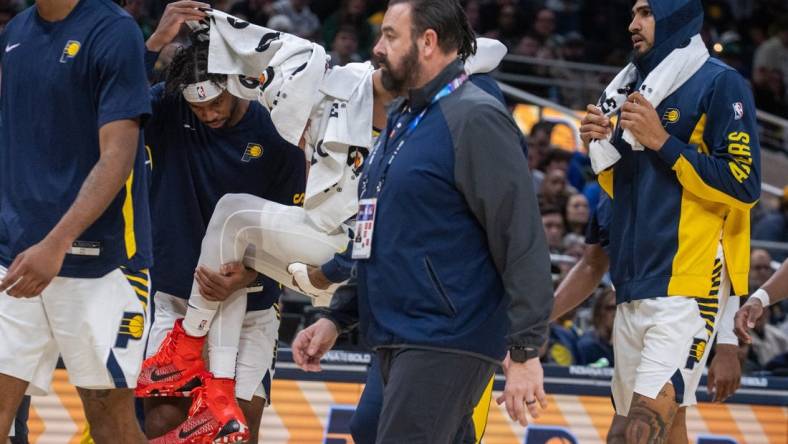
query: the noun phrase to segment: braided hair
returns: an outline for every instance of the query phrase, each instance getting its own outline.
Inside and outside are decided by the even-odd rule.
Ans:
[[[188,85],[208,80],[221,84],[226,82],[227,76],[223,74],[218,74],[208,73],[208,51],[209,45],[208,41],[200,41],[196,39],[192,39],[191,45],[179,48],[167,70],[165,77],[165,89],[167,93],[172,94],[181,93]]]

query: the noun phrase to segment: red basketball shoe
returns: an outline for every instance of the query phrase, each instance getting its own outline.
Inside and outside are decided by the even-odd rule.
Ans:
[[[161,437],[151,440],[150,444],[199,444],[232,443],[247,441],[251,436],[244,416],[236,400],[235,393],[235,380],[223,378],[214,378],[209,374],[203,380],[203,385],[193,390],[193,399],[188,418],[175,429]]]
[[[205,337],[193,337],[186,334],[182,325],[182,319],[176,321],[172,331],[168,334],[155,354],[144,361],[142,367],[135,391],[135,397],[185,397],[190,395],[191,391],[200,386],[201,382],[201,376],[206,373],[205,364],[202,355]]]

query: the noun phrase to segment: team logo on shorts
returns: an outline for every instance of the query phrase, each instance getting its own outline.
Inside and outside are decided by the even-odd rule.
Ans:
[[[734,113],[734,118],[735,120],[739,120],[743,118],[744,114],[744,110],[743,103],[741,102],[736,102],[732,104],[732,105]]]
[[[249,162],[253,159],[256,159],[261,157],[263,153],[263,148],[260,144],[254,143],[249,143],[246,148],[241,160],[244,162]]]
[[[696,363],[699,363],[703,356],[707,345],[707,341],[701,338],[694,338],[687,361],[685,367],[687,369],[693,369]]]
[[[69,40],[66,44],[64,48],[60,59],[60,63],[66,63],[69,59],[73,59],[78,53],[81,47],[81,43],[75,40]]]
[[[127,348],[129,340],[134,340],[138,341],[142,339],[144,331],[145,320],[143,313],[129,312],[124,312],[120,325],[115,345],[114,348]]]

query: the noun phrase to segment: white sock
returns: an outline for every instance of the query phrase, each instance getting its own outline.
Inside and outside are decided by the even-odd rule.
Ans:
[[[210,329],[212,321],[221,303],[213,301],[208,301],[198,294],[192,294],[190,298],[185,316],[183,322],[183,326],[187,335],[194,337],[205,337]]]
[[[235,375],[238,347],[209,347],[209,368],[214,377],[221,378],[234,379]]]

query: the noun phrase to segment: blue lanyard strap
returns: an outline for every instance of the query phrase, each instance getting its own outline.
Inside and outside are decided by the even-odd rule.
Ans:
[[[405,131],[396,147],[385,166],[380,178],[375,188],[376,196],[380,194],[390,167],[408,138],[419,125],[430,108],[441,99],[449,95],[455,91],[468,79],[468,75],[463,73],[444,86],[433,98],[428,106],[427,106],[413,119],[409,123]],[[387,137],[383,149],[384,153],[387,145],[397,135],[397,125],[394,125]],[[366,173],[361,184],[361,196],[363,197],[366,193],[369,179]],[[381,147],[379,145],[373,151],[369,159],[369,165],[371,166],[374,159]],[[396,120],[401,119],[402,115],[401,113]]]

